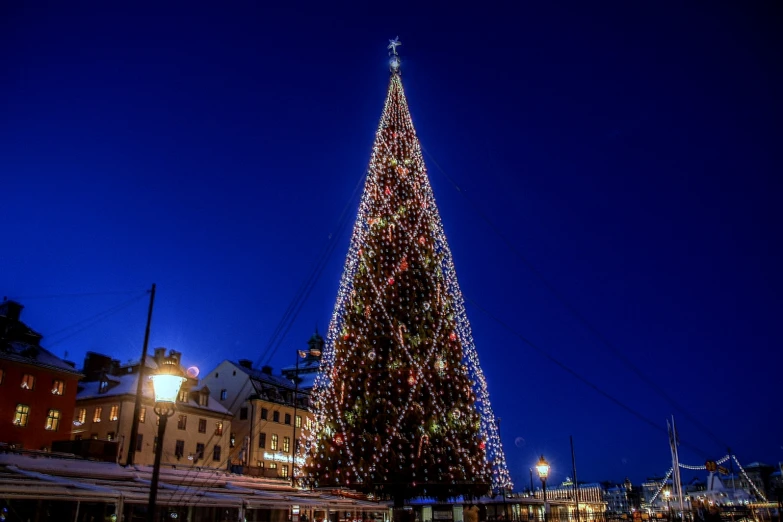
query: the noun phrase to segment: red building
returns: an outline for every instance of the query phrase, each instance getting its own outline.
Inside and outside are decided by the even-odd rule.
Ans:
[[[50,449],[53,440],[69,440],[71,432],[77,387],[81,375],[72,364],[54,355],[40,345],[41,335],[20,321],[20,317],[23,306],[17,302],[5,300],[0,305],[0,443],[26,449]]]

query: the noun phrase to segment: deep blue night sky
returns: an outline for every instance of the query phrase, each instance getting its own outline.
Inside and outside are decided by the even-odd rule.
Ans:
[[[642,480],[671,466],[666,434],[609,400],[520,340],[519,334],[664,430],[667,416],[674,413],[681,428],[682,461],[694,465],[724,454],[729,444],[743,463],[783,461],[780,331],[783,289],[781,232],[782,17],[773,2],[686,5],[638,3],[511,6],[460,10],[445,2],[387,3],[361,9],[301,4],[278,10],[237,2],[207,7],[192,2],[129,8],[93,5],[38,7],[19,3],[0,6],[0,188],[3,228],[0,257],[0,292],[25,304],[23,320],[45,336],[43,345],[80,363],[87,349],[111,354],[122,360],[139,357],[146,314],[145,288],[158,283],[150,345],[182,350],[185,361],[207,371],[225,358],[259,360],[288,305],[331,241],[336,248],[272,361],[275,368],[289,364],[317,325],[325,331],[333,307],[350,231],[337,228],[344,207],[355,218],[359,198],[350,196],[366,168],[387,85],[386,41],[400,35],[403,81],[454,257],[513,476],[521,490],[539,453],[548,456],[556,481],[570,475],[569,434],[574,436],[581,480]],[[81,322],[136,297],[132,304],[94,324]]]

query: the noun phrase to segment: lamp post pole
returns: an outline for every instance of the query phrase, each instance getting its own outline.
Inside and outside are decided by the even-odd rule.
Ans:
[[[152,382],[155,403],[154,412],[159,417],[158,434],[148,502],[147,517],[147,522],[156,522],[157,496],[164,436],[168,419],[175,413],[176,401],[181,386],[185,379],[179,366],[179,361],[170,357],[157,362],[159,367],[154,374],[149,377]]]
[[[539,461],[536,466],[537,471],[542,484],[542,489],[544,509],[544,522],[546,522],[548,518],[548,505],[546,493],[546,483],[550,469],[550,467],[548,463],[542,455]]]
[[[154,460],[153,471],[151,482],[147,516],[148,522],[155,522],[155,517],[159,477],[161,459],[162,455],[163,440],[168,419],[174,412],[173,408],[161,412],[156,405],[155,412],[159,417],[159,421],[157,441]]]

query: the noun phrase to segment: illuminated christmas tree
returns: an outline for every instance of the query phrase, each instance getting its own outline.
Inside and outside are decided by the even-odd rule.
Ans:
[[[300,476],[312,487],[341,486],[393,499],[398,506],[404,499],[422,496],[444,499],[462,495],[477,496],[494,490],[512,487],[485,380],[480,367],[452,261],[401,82],[397,51],[398,40],[391,41],[391,75],[387,96],[373,148],[369,169],[330,327],[321,368],[314,390],[315,423],[304,446],[307,460]]]

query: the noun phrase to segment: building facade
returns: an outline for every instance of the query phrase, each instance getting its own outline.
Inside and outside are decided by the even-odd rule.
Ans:
[[[0,442],[19,449],[50,450],[53,441],[69,439],[77,387],[81,375],[72,364],[56,356],[41,346],[42,335],[31,329],[20,320],[23,306],[17,302],[5,300],[0,305],[0,413]]]
[[[141,465],[152,465],[157,442],[158,418],[154,411],[153,389],[149,379],[144,378],[142,403],[139,416],[138,431],[135,448],[128,448],[130,438],[140,366],[138,362],[124,365],[103,355],[88,352],[84,365],[85,381],[79,386],[73,418],[73,440],[93,439],[117,441],[119,447],[117,460],[122,463],[127,462],[128,451],[134,451],[134,463]],[[208,387],[199,384],[195,378],[191,377],[182,385],[176,405],[176,411],[168,421],[163,443],[162,465],[227,469],[232,445],[231,432],[231,414],[216,399]],[[147,357],[145,376],[156,369],[161,359],[169,357],[179,361],[180,353],[172,351],[166,356],[164,348],[157,348],[152,356]]]
[[[222,406],[233,414],[232,435],[237,442],[231,451],[231,462],[235,470],[246,474],[290,479],[297,468],[304,464],[304,460],[296,455],[302,436],[306,434],[312,423],[312,415],[309,409],[310,390],[320,363],[320,349],[323,345],[323,339],[316,333],[310,341],[308,350],[293,354],[302,361],[289,368],[285,368],[282,376],[274,375],[270,365],[255,369],[250,360],[240,360],[236,362],[225,360],[203,378],[202,385],[208,386]]]

